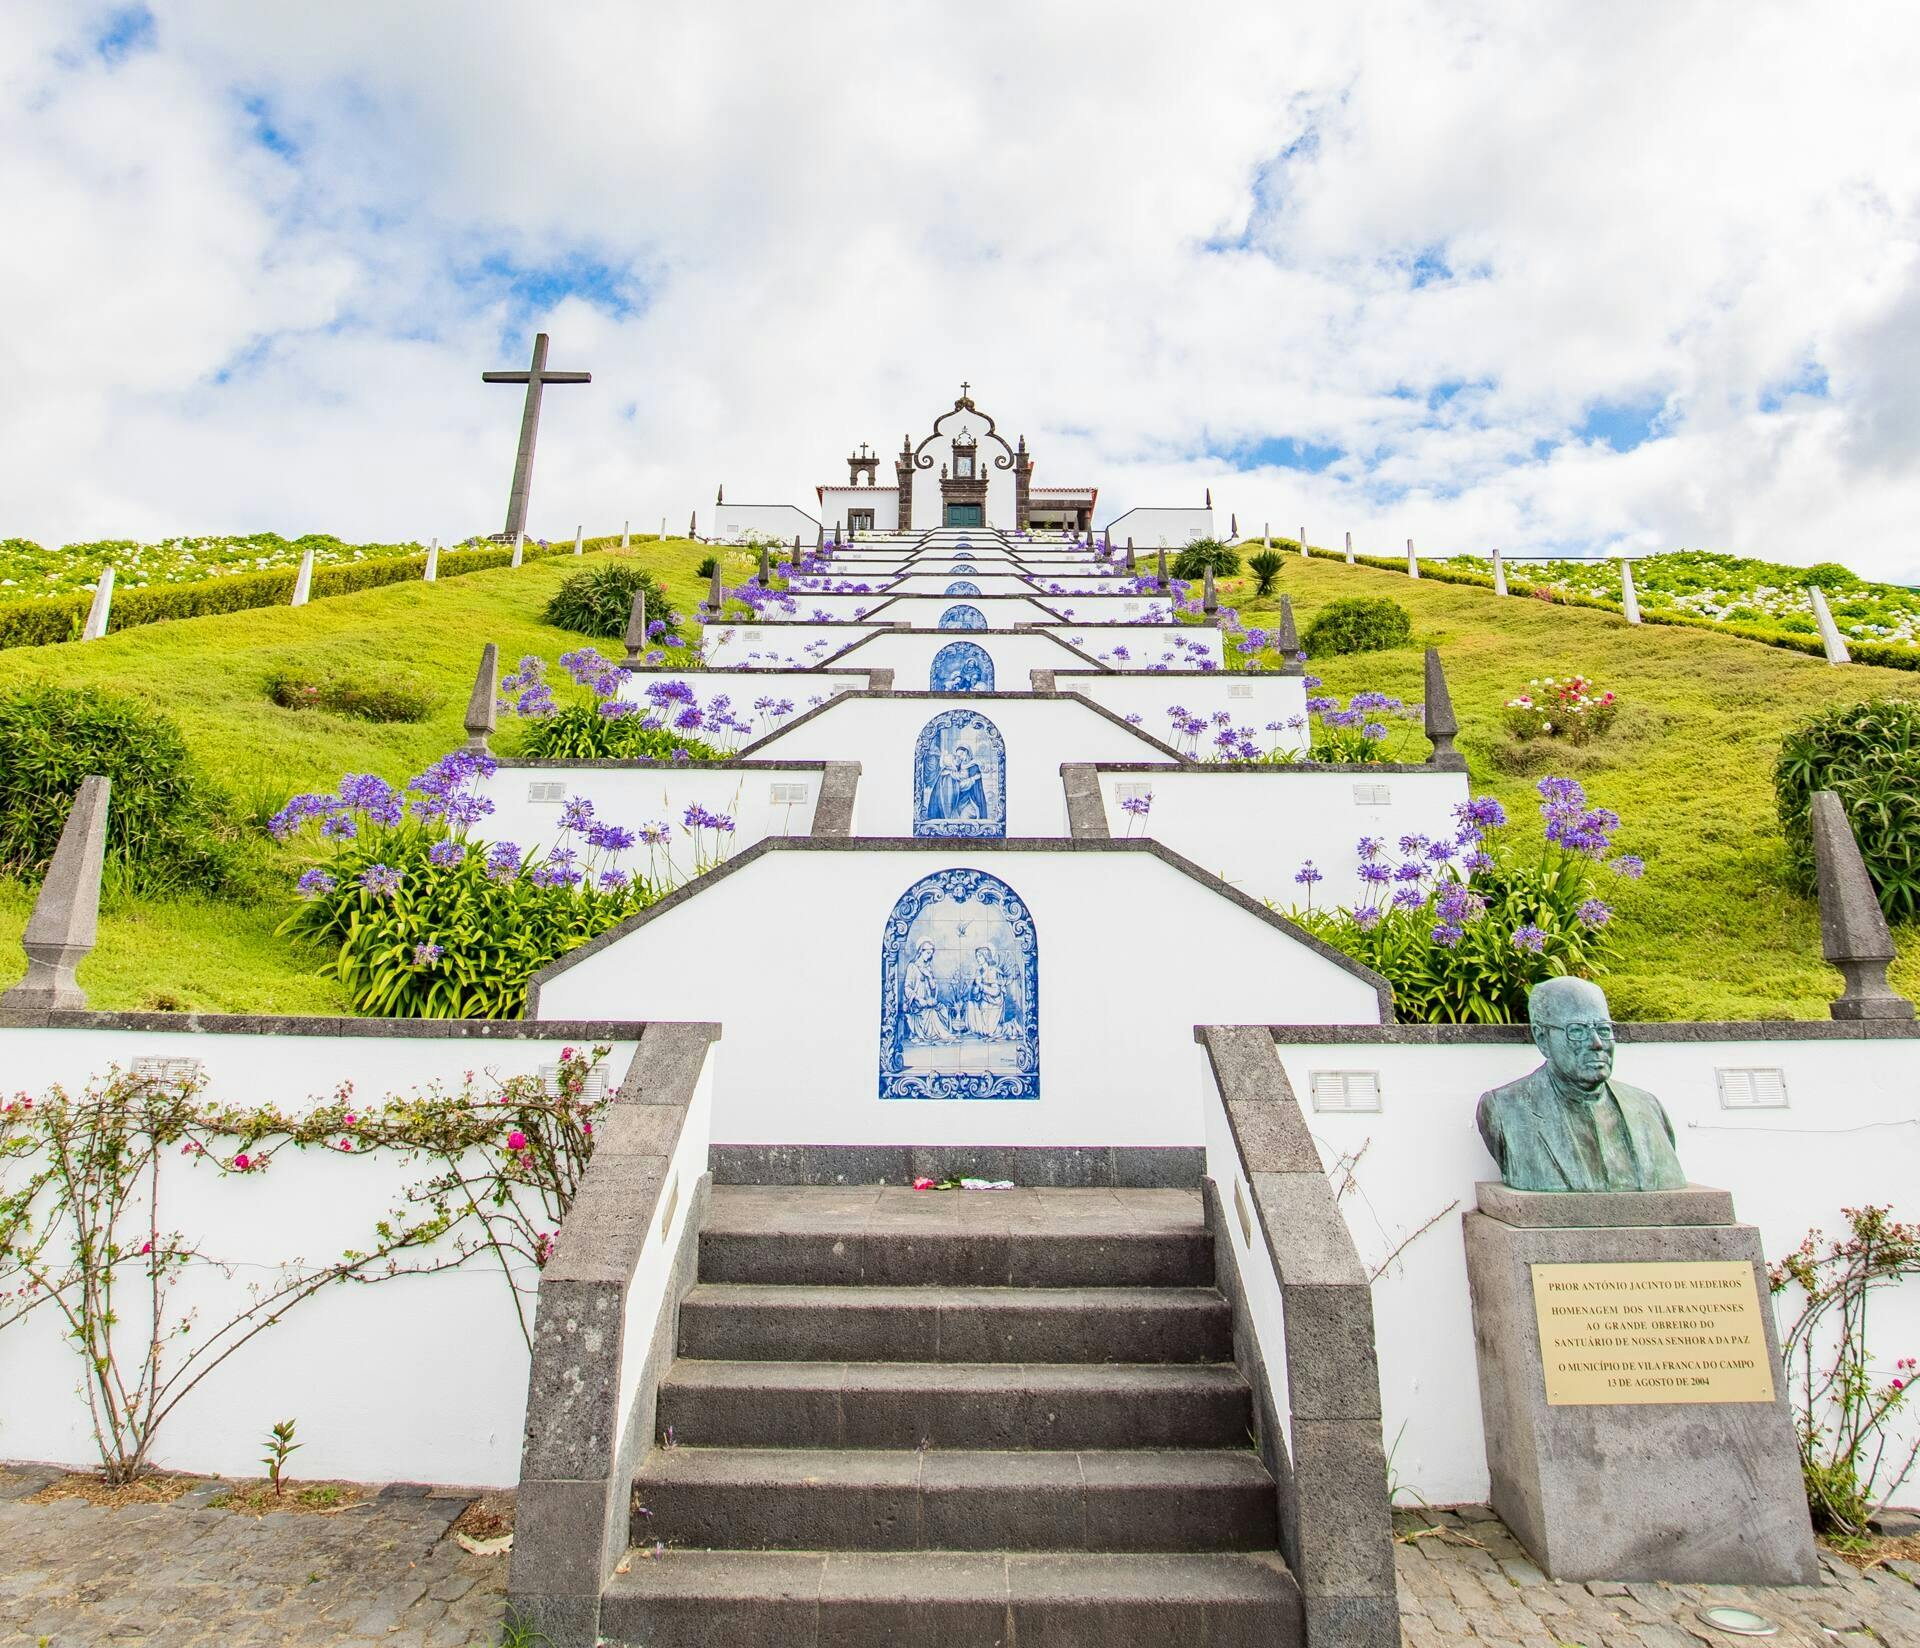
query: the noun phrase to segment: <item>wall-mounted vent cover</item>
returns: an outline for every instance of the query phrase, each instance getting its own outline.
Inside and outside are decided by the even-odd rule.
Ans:
[[[1254,695],[1254,689],[1250,683],[1230,683],[1228,690],[1229,699],[1252,699]]]
[[[1386,806],[1391,804],[1391,793],[1390,786],[1383,784],[1355,784],[1352,788],[1354,804],[1362,806]]]
[[[1720,1105],[1724,1109],[1764,1109],[1787,1108],[1789,1103],[1783,1069],[1752,1066],[1748,1068],[1718,1068],[1716,1072]]]
[[[1374,1071],[1313,1071],[1310,1078],[1312,1108],[1319,1113],[1378,1113],[1382,1107],[1379,1073]]]
[[[204,1073],[205,1061],[199,1058],[170,1056],[143,1056],[132,1059],[130,1074],[137,1080],[168,1084],[172,1084],[199,1077]]]
[[[608,1066],[603,1062],[592,1067],[587,1073],[579,1098],[581,1103],[597,1103],[605,1100],[609,1095],[610,1075]],[[540,1066],[539,1075],[544,1089],[550,1096],[559,1097],[561,1092],[560,1079],[561,1065],[557,1062]]]
[[[565,801],[565,783],[558,781],[539,781],[528,784],[528,803],[547,804],[559,804]]]
[[[809,797],[809,787],[803,783],[777,783],[770,784],[769,799],[772,805],[790,805],[804,803]]]

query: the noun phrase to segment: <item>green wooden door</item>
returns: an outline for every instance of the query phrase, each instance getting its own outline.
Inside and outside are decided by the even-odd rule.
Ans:
[[[984,527],[984,506],[976,503],[948,503],[944,511],[944,525],[951,527]]]

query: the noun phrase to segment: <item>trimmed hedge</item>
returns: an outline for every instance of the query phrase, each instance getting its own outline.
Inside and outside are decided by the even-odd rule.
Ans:
[[[186,583],[115,589],[109,616],[109,633],[167,620],[266,608],[289,603],[297,577],[297,567],[255,573],[238,574]],[[86,593],[0,604],[0,649],[55,644],[80,638],[93,596]],[[422,579],[427,556],[415,555],[364,560],[314,568],[310,594],[315,599]],[[511,564],[510,545],[468,550],[442,550],[436,577],[447,578]],[[571,545],[542,548],[528,544],[525,561],[572,554]]]
[[[1824,658],[1824,646],[1817,636],[1805,636],[1642,607],[1643,624],[1697,629]],[[1853,661],[1920,672],[1920,649],[1849,639],[1847,645]],[[1420,579],[1492,590],[1492,576],[1421,563]],[[1552,604],[1623,614],[1621,603],[1555,591]],[[1406,575],[1406,560],[1356,554],[1354,563]],[[1534,598],[1533,591],[1546,586],[1531,584],[1508,569],[1509,590],[1518,598]],[[1311,557],[1345,563],[1345,552],[1314,548]]]

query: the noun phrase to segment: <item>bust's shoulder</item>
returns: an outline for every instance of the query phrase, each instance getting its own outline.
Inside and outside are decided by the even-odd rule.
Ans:
[[[1545,1093],[1545,1065],[1524,1076],[1483,1092],[1478,1102],[1478,1111],[1482,1115],[1507,1113],[1516,1108],[1533,1108]]]
[[[1659,1099],[1650,1092],[1616,1080],[1609,1083],[1610,1090],[1623,1111],[1635,1110],[1657,1115],[1664,1115],[1664,1107]]]

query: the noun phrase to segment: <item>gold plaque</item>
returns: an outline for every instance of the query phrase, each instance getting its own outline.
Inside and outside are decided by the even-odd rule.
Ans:
[[[1530,1266],[1548,1405],[1772,1402],[1776,1396],[1752,1264],[1740,1261],[1685,1262],[1538,1264]]]

